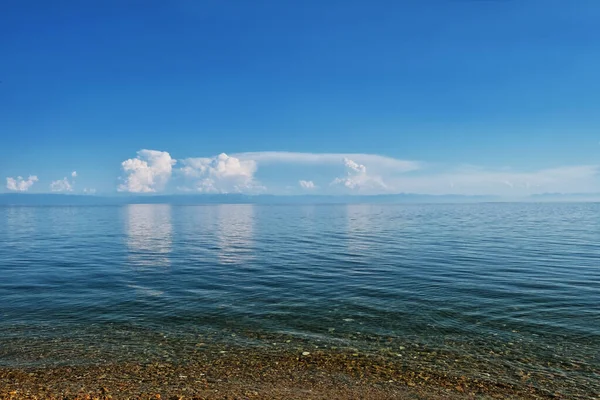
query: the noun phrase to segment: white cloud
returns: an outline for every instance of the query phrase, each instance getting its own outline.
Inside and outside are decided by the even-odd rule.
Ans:
[[[126,176],[123,184],[119,185],[118,191],[124,191],[136,193],[156,192],[158,190],[162,190],[170,178],[172,171],[172,167],[177,161],[172,159],[169,153],[161,151],[143,149],[137,152],[137,157],[123,161],[121,165]]]
[[[96,193],[96,189],[92,188],[84,188],[83,191],[85,194],[94,194]]]
[[[314,185],[313,181],[300,180],[299,183],[300,186],[304,189],[306,189],[311,190],[316,188],[315,183]]]
[[[71,181],[66,177],[65,177],[61,180],[52,181],[50,185],[50,187],[51,191],[56,192],[72,192],[75,183],[75,179],[74,179],[77,175],[76,171],[74,171],[70,174],[73,179]]]
[[[233,154],[233,156],[243,160],[252,160],[261,165],[265,164],[307,164],[318,165],[325,164],[336,165],[346,159],[350,159],[362,164],[368,165],[370,169],[377,171],[382,170],[386,170],[392,173],[398,173],[412,171],[422,168],[422,163],[414,161],[402,160],[390,157],[374,154],[350,153],[311,153],[289,152],[268,151],[264,152],[249,152]]]
[[[16,178],[9,177],[5,178],[7,183],[6,186],[7,190],[24,192],[29,190],[29,189],[34,183],[38,181],[38,177],[34,175],[30,175],[27,180],[23,179],[20,175]]]
[[[347,173],[345,177],[339,177],[334,179],[331,184],[334,185],[342,185],[349,189],[361,191],[378,192],[387,191],[388,188],[380,176],[367,174],[367,170],[366,166],[358,163],[348,158],[344,158],[344,164],[347,170]]]
[[[73,191],[73,185],[66,177],[61,180],[52,181],[50,185],[50,187],[51,191],[56,192],[69,192]]]
[[[195,190],[206,193],[231,193],[254,192],[261,191],[265,188],[257,183],[254,176],[258,166],[254,160],[242,160],[222,153],[217,156],[209,158],[190,158],[181,160],[183,167],[179,169],[184,176],[195,180],[194,186]]]
[[[366,174],[366,167],[357,163],[350,159],[346,158],[344,160],[344,165],[349,169],[360,174]]]
[[[273,194],[295,193],[294,189],[310,190],[315,193],[332,194],[350,191],[357,194],[410,193],[435,194],[458,194],[518,196],[548,192],[600,192],[599,166],[593,165],[562,167],[525,172],[502,168],[493,170],[475,166],[447,166],[442,169],[432,164],[398,159],[372,154],[265,152],[248,152],[229,155],[224,153],[211,157],[189,158],[178,161],[180,168],[176,168],[177,190],[207,193],[246,193],[253,194],[267,191],[261,182],[266,182]],[[142,192],[153,192],[163,189],[171,177],[175,160],[166,152],[147,150],[141,150],[135,158],[123,162],[122,167],[126,174],[123,184],[119,186],[119,191]],[[306,176],[317,176],[332,183],[318,188],[313,181],[300,179]]]
[[[414,176],[396,177],[388,181],[394,192],[433,194],[497,195],[504,196],[521,196],[539,193],[557,192],[564,193],[577,193],[596,192],[600,191],[599,166],[593,165],[583,165],[581,166],[569,166],[545,169],[530,172],[514,171],[505,169],[499,170],[494,170],[479,168],[458,168],[445,172]]]

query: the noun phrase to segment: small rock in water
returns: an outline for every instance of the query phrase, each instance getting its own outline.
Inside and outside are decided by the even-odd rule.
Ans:
[[[302,352],[302,354],[303,356],[307,356],[311,354],[309,353],[311,352],[306,351]]]

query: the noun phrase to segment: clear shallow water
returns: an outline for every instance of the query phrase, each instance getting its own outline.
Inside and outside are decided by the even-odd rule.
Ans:
[[[597,389],[600,376],[600,204],[574,204],[378,205],[309,205],[295,206],[218,205],[202,206],[134,205],[119,207],[0,207],[0,365],[11,366],[73,362],[82,357],[95,362],[125,359],[181,358],[201,342],[231,343],[257,347],[299,341],[304,346],[337,347],[389,354],[460,374],[504,373],[507,381],[520,381],[518,376],[532,372]]]

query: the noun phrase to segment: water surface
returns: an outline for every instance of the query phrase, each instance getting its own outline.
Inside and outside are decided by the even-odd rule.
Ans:
[[[344,348],[362,352],[377,352],[457,374],[501,374],[498,379],[513,383],[532,373],[597,390],[600,370],[600,204],[573,204],[368,205],[207,205],[197,206],[135,205],[107,207],[0,207],[0,366],[19,366],[116,360],[184,360],[188,350],[204,343],[228,343],[255,348],[300,343],[305,347]]]

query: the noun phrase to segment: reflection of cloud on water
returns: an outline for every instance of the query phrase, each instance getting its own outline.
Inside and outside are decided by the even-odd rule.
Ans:
[[[127,285],[127,287],[134,289],[138,295],[155,297],[160,296],[165,292],[137,285]]]
[[[6,207],[1,210],[5,214],[6,230],[2,229],[3,232],[9,235],[15,235],[15,237],[24,234],[28,234],[34,232],[36,227],[36,217],[35,213],[36,209],[32,207]]]
[[[223,263],[231,263],[240,264],[248,261],[253,258],[253,249],[252,249],[254,229],[254,205],[218,205],[217,210],[218,221],[217,224],[217,238],[219,245],[219,260]]]
[[[30,207],[0,207],[0,243],[3,243],[0,247],[0,259],[3,259],[5,254],[8,256],[13,252],[24,256],[28,256],[35,253],[35,246],[39,243],[36,239],[42,237],[47,241],[48,232],[43,232],[47,235],[43,236],[39,234],[38,229],[40,230],[44,227],[37,227],[37,221],[40,217],[36,215],[36,208]]]
[[[169,255],[172,249],[171,205],[163,205],[135,204],[127,206],[127,243],[129,250],[129,259],[134,265],[141,266],[166,266],[170,264]]]
[[[370,245],[376,230],[376,224],[373,218],[373,206],[366,204],[350,204],[346,206],[348,245],[348,250],[352,253],[363,253],[370,248]]]

